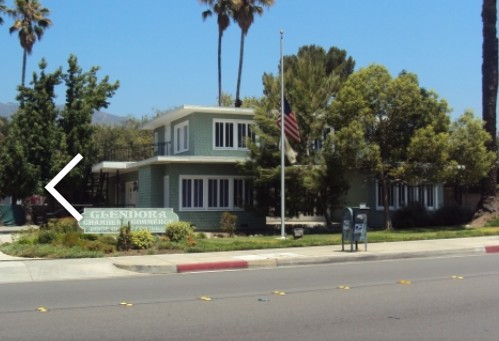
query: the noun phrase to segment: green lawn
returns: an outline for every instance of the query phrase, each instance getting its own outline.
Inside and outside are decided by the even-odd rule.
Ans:
[[[292,235],[282,240],[279,235],[267,236],[242,236],[219,238],[204,238],[204,234],[198,234],[196,238],[189,241],[176,243],[166,240],[164,236],[158,237],[154,245],[148,249],[124,251],[116,251],[114,243],[116,239],[110,236],[95,236],[72,232],[60,232],[50,239],[51,234],[47,235],[47,231],[30,230],[15,238],[15,242],[0,245],[0,250],[9,255],[25,257],[58,258],[75,258],[168,253],[201,252],[209,252],[294,247],[300,247],[330,245],[341,245],[341,232],[321,233],[306,233],[301,239],[293,239]],[[468,228],[462,227],[432,227],[406,230],[382,231],[368,231],[368,243],[454,238],[474,237],[499,235],[499,227]]]

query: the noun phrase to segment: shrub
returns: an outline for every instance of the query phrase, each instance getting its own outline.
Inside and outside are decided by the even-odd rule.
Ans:
[[[430,215],[429,214],[424,206],[418,203],[412,203],[394,212],[392,219],[392,223],[394,228],[407,229],[419,227],[429,226],[431,223]]]
[[[155,238],[150,231],[146,230],[140,230],[136,231],[132,231],[131,234],[131,247],[135,249],[146,249],[150,248],[155,245],[156,240]]]
[[[100,235],[98,239],[98,240],[104,244],[114,246],[118,245],[117,244],[117,239],[115,236],[109,235]]]
[[[99,239],[99,236],[95,234],[82,234],[81,238],[84,240],[95,241]]]
[[[81,230],[77,222],[74,218],[61,218],[59,219],[51,219],[46,226],[42,227],[42,229],[47,230],[54,231],[58,233],[62,233],[81,232]]]
[[[128,225],[124,226],[121,227],[117,241],[117,246],[118,250],[124,251],[128,251],[130,249],[131,245],[131,227],[129,222]]]
[[[435,226],[449,226],[462,225],[468,223],[472,218],[474,213],[471,209],[457,205],[450,205],[439,208],[437,211],[436,210],[433,216]]]
[[[40,230],[38,234],[38,243],[43,244],[50,244],[57,240],[58,236],[58,235],[55,231],[49,230]]]
[[[13,236],[13,241],[18,244],[25,245],[34,245],[38,244],[38,231],[31,229],[30,230],[24,231],[18,234]]]
[[[235,232],[236,228],[237,219],[237,215],[229,213],[230,212],[223,212],[221,216],[220,225],[221,230],[226,233],[229,233],[230,236],[233,236]]]
[[[115,250],[115,246],[113,245],[106,244],[99,240],[86,240],[82,241],[81,246],[84,250],[101,252],[106,254],[113,253]]]
[[[166,230],[166,235],[170,241],[175,242],[179,242],[187,240],[189,236],[194,236],[194,230],[190,222],[182,221],[177,221],[179,222],[174,222],[167,225]]]
[[[81,234],[80,232],[68,232],[70,233],[66,233],[63,237],[63,245],[67,246],[68,247],[72,247],[79,246],[81,243],[81,238],[80,240]]]

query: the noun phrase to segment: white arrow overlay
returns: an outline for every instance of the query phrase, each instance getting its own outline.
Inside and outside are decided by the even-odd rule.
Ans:
[[[55,187],[75,166],[83,159],[82,155],[78,153],[45,187],[45,188],[65,209],[79,222],[83,217],[55,188]]]

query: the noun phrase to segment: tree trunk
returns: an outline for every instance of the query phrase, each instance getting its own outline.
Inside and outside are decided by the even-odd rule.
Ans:
[[[236,94],[235,107],[241,107],[242,103],[240,99],[240,93],[241,79],[243,63],[244,50],[245,34],[243,30],[241,30],[240,51],[240,55],[238,73],[237,83]]]
[[[385,175],[381,175],[381,179],[383,191],[383,195],[384,215],[385,229],[388,230],[393,230],[391,218],[389,210],[390,205],[389,201],[388,190],[388,179]]]
[[[218,105],[221,106],[222,96],[222,77],[221,62],[222,42],[222,32],[223,31],[219,30],[218,43]]]
[[[496,25],[497,15],[496,0],[484,0],[482,10],[483,32],[483,44],[482,83],[482,117],[485,122],[485,129],[491,136],[492,140],[487,146],[488,149],[496,153],[496,109],[497,97],[498,75],[498,45]],[[489,171],[488,176],[482,181],[482,198],[496,195],[497,173],[497,167],[494,163],[494,167]]]
[[[27,54],[26,49],[23,49],[23,53],[22,70],[22,80],[21,84],[23,88],[25,85],[25,78],[26,70],[27,58]]]

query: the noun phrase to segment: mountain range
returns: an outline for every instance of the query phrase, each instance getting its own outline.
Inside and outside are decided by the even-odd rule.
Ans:
[[[92,122],[95,124],[106,125],[116,125],[121,123],[128,118],[120,116],[115,115],[102,111],[95,111],[92,118]],[[6,103],[0,103],[0,117],[4,117],[9,118],[18,110],[19,104],[10,102]]]

